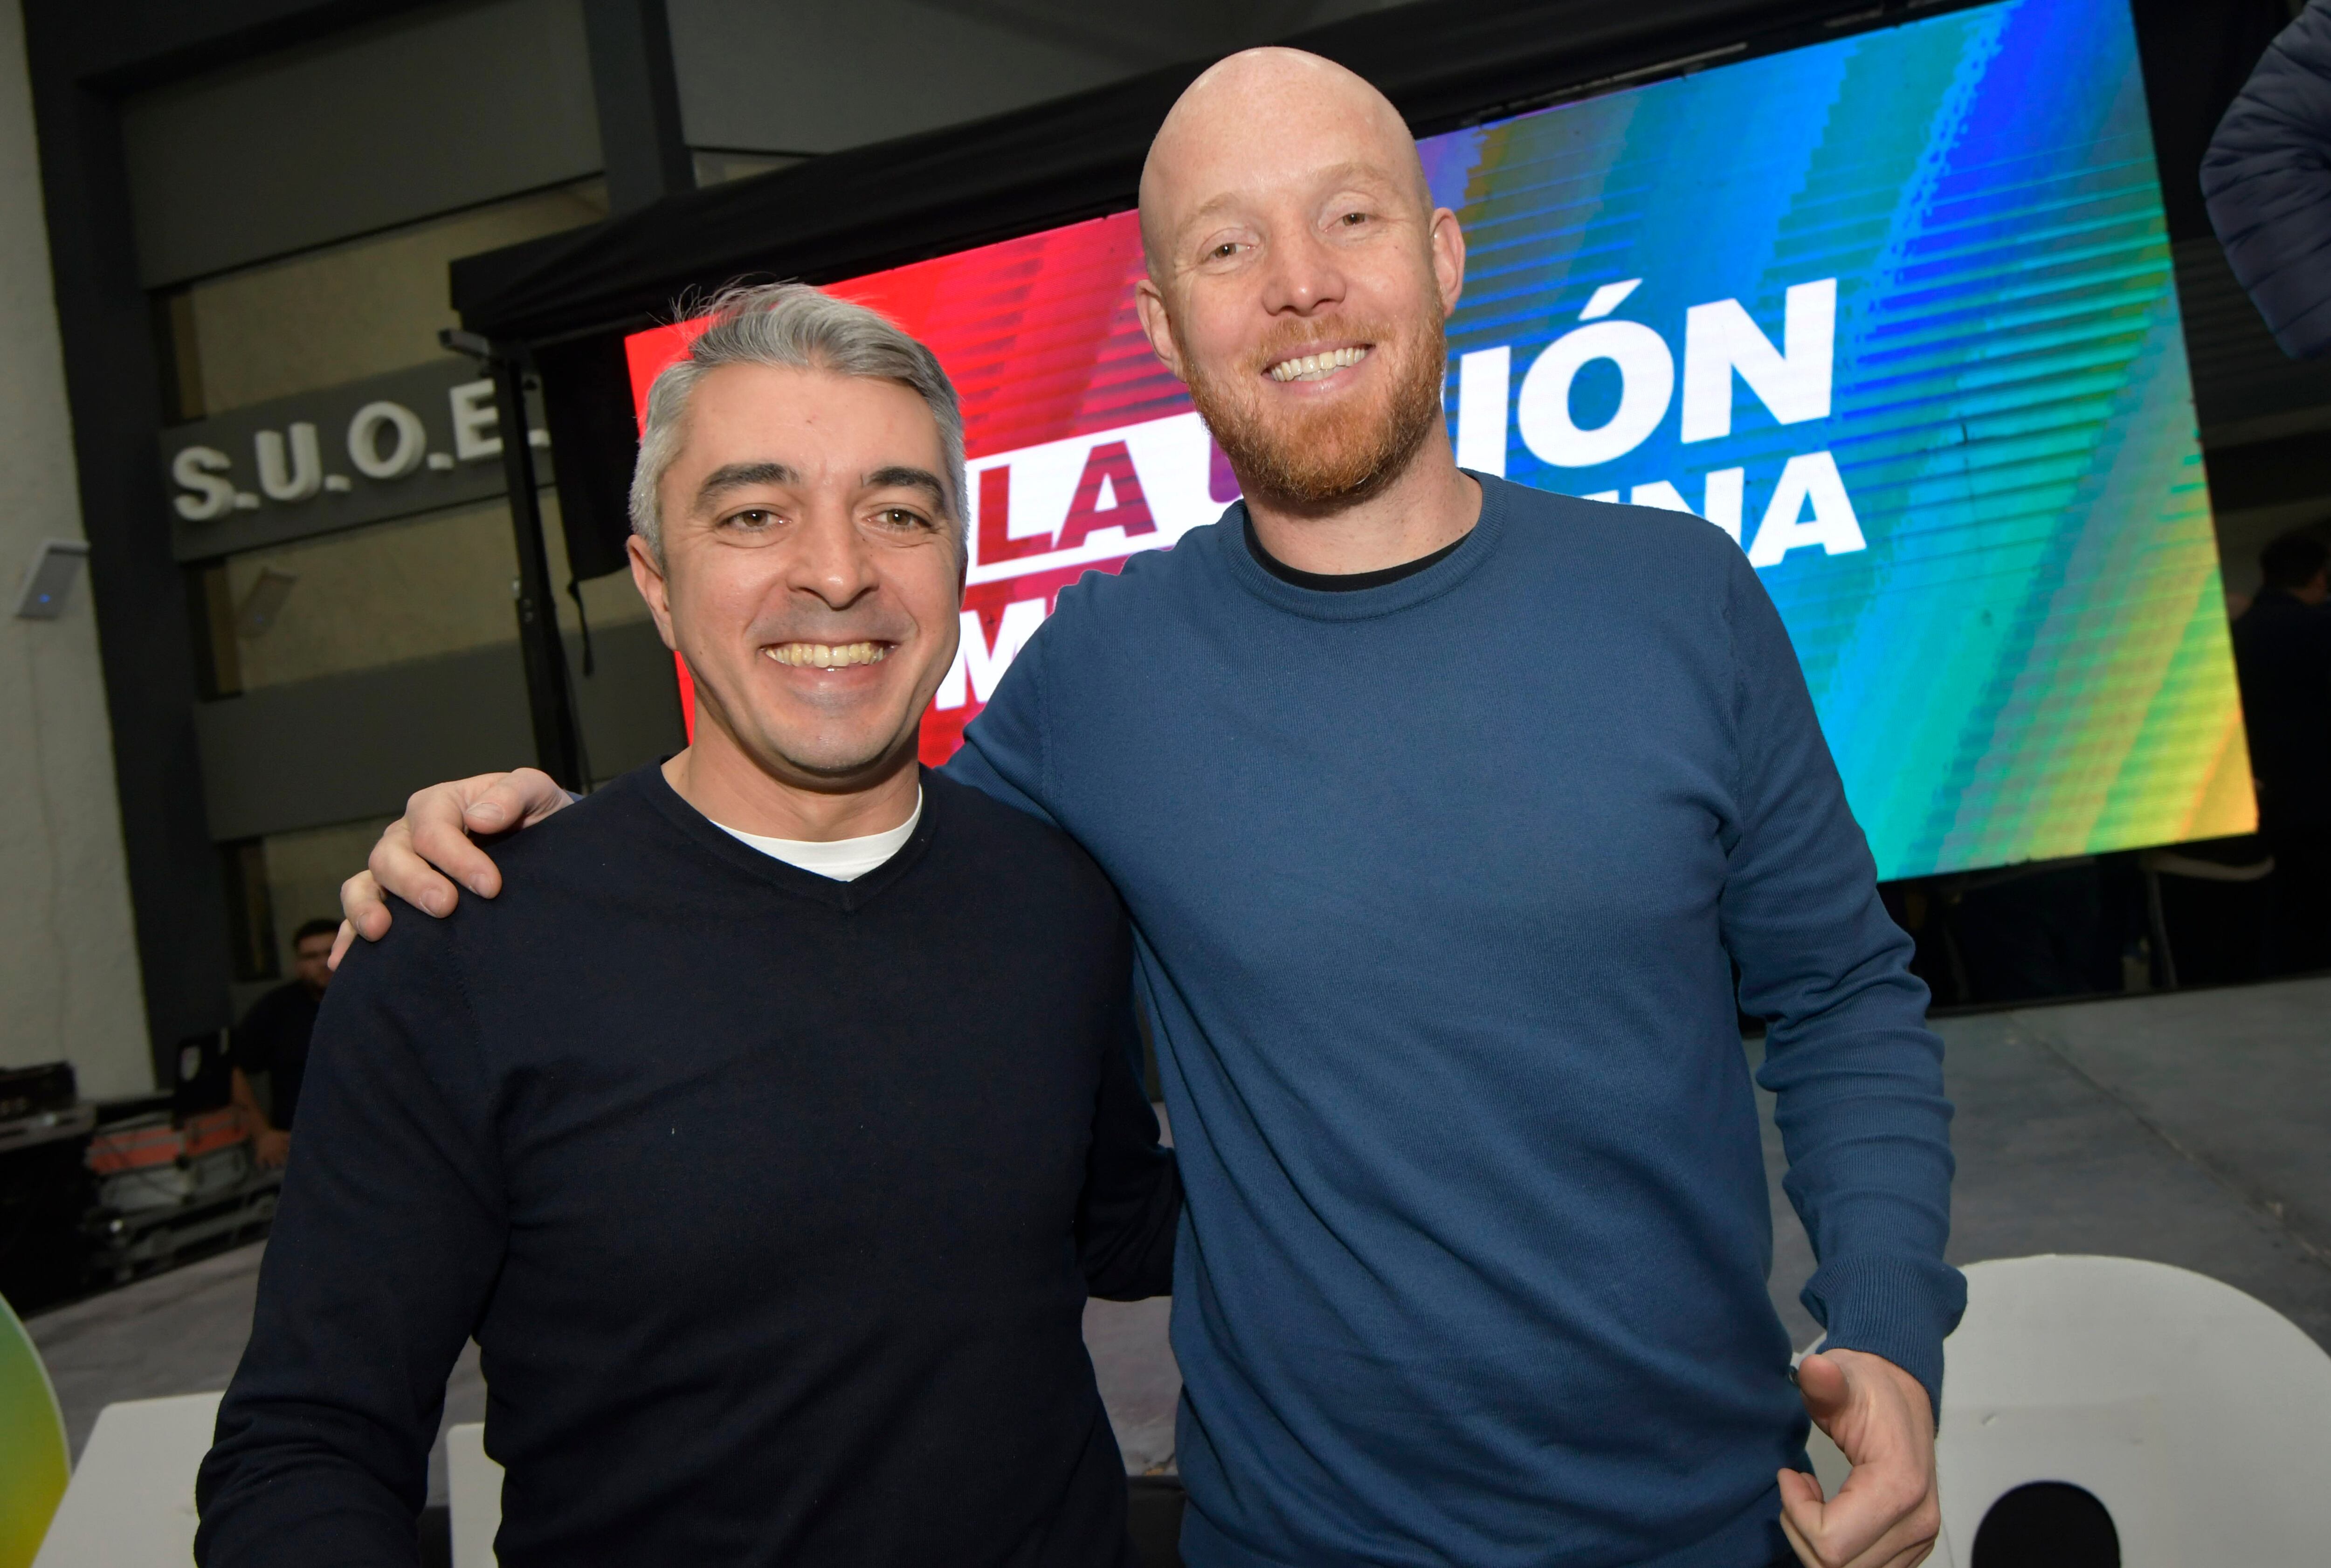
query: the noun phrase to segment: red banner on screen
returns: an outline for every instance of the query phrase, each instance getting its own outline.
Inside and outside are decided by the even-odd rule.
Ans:
[[[937,352],[960,393],[966,423],[971,550],[959,652],[921,727],[921,756],[934,765],[950,756],[1015,654],[1051,611],[1058,591],[1089,571],[1115,572],[1132,553],[1171,545],[1191,527],[1214,519],[1237,491],[1181,385],[1156,359],[1136,318],[1133,289],[1143,270],[1137,216],[1127,212],[827,286],[829,291],[878,309]],[[635,403],[642,413],[653,377],[683,352],[700,327],[686,322],[634,335],[626,343]],[[682,699],[692,735],[694,694],[682,667]]]

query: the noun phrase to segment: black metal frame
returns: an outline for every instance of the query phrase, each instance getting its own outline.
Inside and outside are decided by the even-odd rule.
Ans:
[[[825,282],[1131,207],[1148,143],[1166,110],[1207,62],[1182,63],[978,122],[834,154],[729,185],[680,193],[595,226],[458,261],[452,269],[452,299],[468,329],[534,346],[634,329],[668,314],[677,296],[755,274]],[[1344,62],[1381,88],[1422,136],[1620,86],[1984,3],[1978,0],[1422,0],[1292,36],[1287,42]]]
[[[498,350],[488,360],[495,385],[506,482],[519,571],[515,607],[538,764],[566,789],[580,792],[590,784],[583,754],[580,722],[567,679],[567,667],[541,517],[525,396],[526,371],[522,354]]]

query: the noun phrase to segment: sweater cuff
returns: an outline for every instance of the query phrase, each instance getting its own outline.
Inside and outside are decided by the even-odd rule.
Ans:
[[[1943,1340],[1955,1328],[1966,1305],[1966,1287],[1960,1271],[1936,1259],[1879,1256],[1841,1259],[1820,1268],[1801,1292],[1801,1301],[1827,1332],[1822,1349],[1847,1349],[1877,1355],[1899,1366],[1925,1387],[1938,1427],[1942,1407]]]

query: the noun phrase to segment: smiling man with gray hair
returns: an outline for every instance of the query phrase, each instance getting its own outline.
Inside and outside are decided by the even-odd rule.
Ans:
[[[937,360],[879,316],[803,287],[727,293],[692,353],[654,386],[634,499],[633,574],[661,631],[697,676],[699,724],[687,751],[618,780],[509,849],[513,891],[442,922],[414,919],[344,967],[319,1020],[302,1108],[303,1159],[290,1175],[262,1272],[253,1330],[198,1482],[205,1564],[409,1564],[448,1371],[474,1336],[488,1385],[487,1450],[506,1467],[500,1563],[984,1563],[1070,1568],[1131,1564],[1123,1467],[1080,1334],[1086,1294],[1130,1298],[1167,1289],[1180,1189],[1137,1077],[1127,924],[1108,883],[1061,832],[916,764],[917,720],[955,652],[963,567],[961,414]]]

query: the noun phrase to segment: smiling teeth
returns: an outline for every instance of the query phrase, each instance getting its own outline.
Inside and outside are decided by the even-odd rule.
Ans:
[[[1340,369],[1358,364],[1370,351],[1365,347],[1344,347],[1319,354],[1289,359],[1270,367],[1268,373],[1272,379],[1282,383],[1301,380],[1318,380]]]
[[[871,641],[861,641],[844,645],[829,645],[794,642],[763,648],[763,653],[776,662],[788,666],[826,669],[871,664],[881,661],[887,656],[888,645]]]

